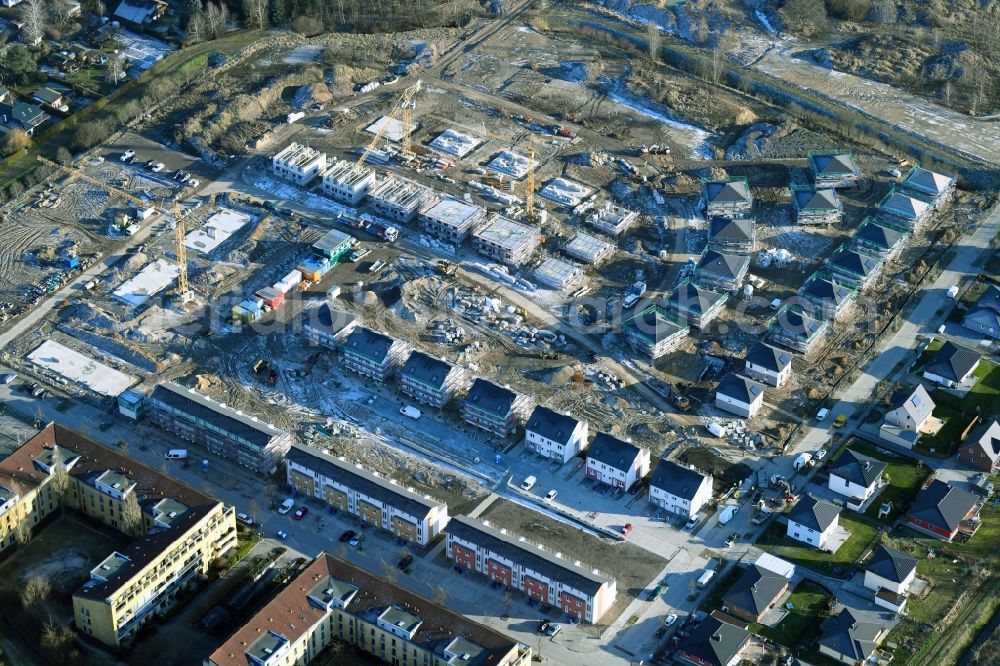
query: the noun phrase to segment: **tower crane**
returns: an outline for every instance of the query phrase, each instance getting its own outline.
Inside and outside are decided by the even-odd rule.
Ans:
[[[180,210],[180,205],[175,200],[173,210],[175,224],[174,229],[175,251],[179,269],[176,293],[181,302],[186,302],[192,298],[192,294],[189,288],[185,239],[185,225]]]
[[[353,171],[358,172],[367,159],[376,148],[379,142],[392,122],[397,119],[400,113],[404,113],[404,144],[405,150],[409,151],[409,134],[411,127],[413,106],[411,105],[414,97],[422,88],[422,80],[418,79],[413,85],[405,89],[387,119],[379,128],[370,142],[354,165]]]
[[[68,165],[64,165],[50,160],[39,155],[36,155],[36,159],[41,163],[61,170],[69,174],[70,180],[75,179],[81,180],[93,186],[117,195],[140,207],[146,207],[149,203],[132,194],[114,186],[91,177],[78,168]]]

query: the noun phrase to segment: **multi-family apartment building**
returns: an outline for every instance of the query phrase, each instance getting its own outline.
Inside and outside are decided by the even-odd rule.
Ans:
[[[753,198],[746,178],[732,178],[725,180],[707,180],[702,182],[702,201],[705,207],[706,218],[721,217],[735,218],[750,217],[753,212]]]
[[[533,403],[530,397],[500,386],[478,377],[473,383],[463,403],[462,413],[465,421],[477,427],[505,437],[514,432],[518,426],[528,415]]]
[[[326,155],[315,149],[293,142],[272,157],[272,168],[276,174],[301,186],[305,186],[325,170],[327,163]]]
[[[503,263],[515,267],[521,267],[534,253],[542,240],[538,229],[496,214],[485,225],[473,232],[473,246],[481,255],[499,260]]]
[[[0,462],[0,550],[12,547],[21,521],[32,528],[62,505],[137,540],[109,555],[91,571],[89,579],[72,595],[76,628],[101,642],[114,647],[126,644],[149,618],[169,607],[177,596],[193,586],[196,578],[207,573],[211,562],[236,547],[235,511],[216,500],[53,422]],[[64,491],[58,493],[52,480],[58,476],[66,479]],[[135,514],[128,505],[139,507]]]
[[[407,224],[415,218],[421,205],[435,193],[431,188],[416,182],[391,173],[387,178],[369,188],[368,194],[372,210],[379,215],[394,221]]]
[[[525,448],[542,456],[564,463],[582,451],[588,444],[589,422],[537,405],[528,419],[525,427],[526,433]]]
[[[356,165],[352,161],[334,159],[322,174],[322,191],[336,200],[347,205],[356,207],[367,194],[369,190],[376,180],[376,176],[373,170],[361,165]]]
[[[439,409],[449,402],[454,396],[467,388],[469,383],[469,373],[460,366],[454,366],[442,360],[419,351],[413,351],[400,370],[400,391],[419,402]]]
[[[476,228],[486,219],[486,209],[481,206],[466,202],[449,195],[442,195],[426,201],[420,209],[418,215],[421,228],[429,234],[449,243],[461,243]]]
[[[458,566],[486,575],[490,580],[524,592],[530,598],[538,602],[549,604],[581,622],[596,623],[614,603],[617,593],[616,581],[594,569],[586,568],[580,561],[567,559],[549,552],[480,521],[464,516],[455,516],[444,530],[447,534],[447,555]]]
[[[147,414],[150,421],[181,438],[204,447],[214,454],[227,458],[256,471],[273,472],[293,442],[293,435],[258,419],[178,384],[169,381],[157,384],[147,403]]]
[[[335,509],[357,516],[365,523],[390,532],[400,539],[424,546],[441,532],[449,519],[447,505],[404,487],[395,482],[319,450],[297,445],[289,451],[286,461],[287,483],[299,493],[322,500]]]
[[[410,349],[409,345],[403,341],[359,325],[345,337],[341,349],[342,362],[345,367],[352,371],[381,383],[387,380],[400,366]]]
[[[302,314],[302,332],[310,342],[335,350],[339,350],[344,340],[357,325],[357,317],[351,313],[334,308],[328,303],[324,302],[315,307],[307,308]]]
[[[532,657],[530,647],[440,606],[368,571],[325,553],[321,553],[251,618],[238,629],[203,662],[204,666],[303,666],[312,662],[332,644],[348,644],[370,655],[382,663],[397,666],[530,666]]]

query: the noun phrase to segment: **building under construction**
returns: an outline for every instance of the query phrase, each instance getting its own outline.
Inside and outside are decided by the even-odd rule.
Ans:
[[[428,200],[421,208],[419,214],[420,225],[429,234],[450,243],[460,243],[469,236],[473,228],[477,227],[486,219],[486,210],[481,206],[465,202],[448,195],[442,195],[436,198]]]
[[[496,213],[486,226],[477,231],[473,235],[473,246],[482,255],[496,259],[511,266],[520,267],[530,258],[540,244],[540,234],[537,228],[531,227],[514,221]]]
[[[618,236],[629,228],[638,219],[638,213],[608,202],[602,207],[594,211],[587,219],[588,224],[598,230],[613,236]]]
[[[357,206],[365,196],[376,180],[374,171],[361,165],[357,165],[346,160],[340,160],[332,163],[322,174],[322,191],[336,200],[350,206]]]
[[[579,233],[572,238],[567,244],[563,246],[562,251],[569,256],[580,260],[590,264],[598,264],[612,254],[614,250],[613,245],[598,238],[584,233]]]
[[[300,186],[305,186],[315,178],[327,167],[327,156],[315,149],[294,142],[272,157],[272,167],[278,175],[295,183]]]
[[[576,265],[570,262],[553,258],[547,258],[538,266],[533,271],[534,278],[538,283],[556,290],[566,290],[580,285],[583,280],[583,271]]]
[[[404,224],[412,221],[416,216],[422,204],[433,196],[434,190],[426,186],[390,173],[387,178],[376,185],[369,192],[370,204],[373,211],[381,216]]]

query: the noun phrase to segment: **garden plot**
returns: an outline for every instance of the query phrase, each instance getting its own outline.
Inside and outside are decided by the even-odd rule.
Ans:
[[[115,39],[124,45],[123,56],[129,64],[143,70],[151,68],[155,63],[176,50],[175,48],[164,42],[147,36],[141,36],[124,29],[117,34]]]

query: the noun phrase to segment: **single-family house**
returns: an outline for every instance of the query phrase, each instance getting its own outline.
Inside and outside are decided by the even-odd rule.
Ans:
[[[932,201],[935,206],[939,206],[949,201],[955,191],[957,180],[954,176],[943,175],[920,167],[914,166],[905,177],[901,185],[903,190]]]
[[[994,420],[981,425],[971,432],[959,448],[957,455],[960,461],[971,467],[981,470],[989,474],[995,473],[1000,466],[1000,422]]]
[[[114,12],[115,17],[120,20],[137,26],[148,25],[160,19],[166,12],[169,4],[163,0],[122,0]]]
[[[609,434],[600,431],[587,449],[586,476],[613,487],[624,490],[630,488],[638,481],[645,477],[650,468],[650,454],[649,450],[621,440]]]
[[[923,370],[923,377],[928,380],[946,388],[953,388],[960,385],[966,384],[979,365],[981,359],[979,354],[970,350],[959,347],[947,340],[934,355]]]
[[[859,227],[852,238],[851,244],[853,249],[868,254],[877,254],[883,257],[888,261],[896,256],[901,249],[909,233],[880,223],[876,218],[867,217]]]
[[[840,222],[843,216],[844,207],[836,190],[832,188],[792,188],[792,201],[796,214],[796,222],[801,225],[834,224]]]
[[[933,209],[931,205],[920,199],[909,196],[893,188],[882,200],[878,205],[878,211],[881,218],[890,225],[900,227],[908,231],[913,231],[917,229],[928,220]]]
[[[763,406],[764,392],[764,385],[758,382],[735,373],[729,373],[721,379],[716,388],[715,406],[725,411],[736,414],[744,418],[753,418]]]
[[[0,120],[4,126],[13,129],[21,129],[31,135],[51,117],[37,106],[23,102],[16,102],[12,105],[0,104]]]
[[[791,374],[792,355],[787,352],[757,341],[748,352],[745,358],[745,373],[752,378],[775,387],[781,387],[787,382]]]
[[[32,98],[40,104],[44,104],[56,109],[65,110],[66,102],[64,95],[57,91],[46,86],[35,90],[32,94]]]
[[[681,324],[702,330],[724,309],[727,299],[726,294],[704,288],[685,279],[670,295],[666,300],[666,308],[677,320]]]
[[[851,187],[857,184],[861,171],[850,153],[831,151],[809,153],[810,169],[812,173],[814,182],[818,187],[827,187],[840,188]]]
[[[688,520],[696,516],[712,496],[713,486],[713,479],[711,475],[705,475],[689,467],[661,458],[651,477],[649,484],[649,494],[650,502],[673,514],[678,515]]]
[[[462,413],[465,421],[477,427],[503,437],[515,432],[518,426],[528,415],[533,403],[531,398],[478,377],[469,390],[463,403]]]
[[[718,251],[733,254],[750,254],[756,250],[756,226],[754,217],[739,218],[719,217],[714,217],[709,220],[708,239],[708,246]]]
[[[653,359],[659,358],[679,348],[690,333],[690,326],[679,323],[672,317],[668,311],[659,305],[653,304],[627,320],[622,325],[622,332],[624,336],[636,350]]]
[[[724,622],[713,616],[708,616],[679,644],[675,657],[676,661],[693,666],[735,666],[740,663],[750,641],[750,633],[745,628]]]
[[[903,596],[907,594],[910,585],[916,577],[916,559],[907,554],[880,544],[876,547],[872,556],[865,565],[864,587],[874,591],[887,590],[897,595]]]
[[[844,244],[830,256],[826,263],[826,268],[834,279],[855,289],[862,291],[872,284],[879,274],[884,264],[884,259],[880,256],[866,254],[853,249],[848,244]]]
[[[788,590],[789,579],[766,568],[754,564],[747,568],[723,596],[723,612],[750,623],[759,623],[765,615]]]
[[[938,479],[934,479],[930,484],[919,492],[907,513],[905,520],[908,527],[946,541],[952,541],[960,531],[971,535],[978,529],[979,521],[980,500],[975,494],[955,487]]]
[[[1000,287],[991,284],[986,289],[977,299],[974,304],[966,313],[963,318],[963,326],[968,329],[995,339],[1000,337]]]
[[[693,272],[693,281],[704,288],[731,292],[739,289],[749,268],[750,260],[749,255],[729,254],[723,253],[713,249],[707,249],[697,263]]]
[[[734,218],[751,216],[753,209],[753,198],[747,180],[743,178],[732,178],[725,180],[707,180],[702,183],[702,195],[707,218],[718,217],[729,217]]]
[[[589,430],[588,422],[541,406],[536,406],[526,423],[526,433],[525,448],[547,458],[557,460],[564,463],[582,451],[587,445]]]
[[[932,414],[935,404],[922,384],[918,384],[915,388],[909,391],[895,391],[890,399],[890,409],[885,416],[885,422],[899,428],[915,432],[919,432],[923,427]]]
[[[786,305],[782,307],[769,327],[768,339],[774,343],[802,353],[809,353],[824,336],[830,323],[791,308]]]
[[[839,516],[842,509],[832,503],[816,499],[810,496],[805,496],[797,503],[787,515],[787,524],[786,533],[789,538],[806,543],[816,548],[823,549],[829,538],[839,525]]]
[[[847,507],[856,510],[860,510],[862,505],[877,491],[883,473],[888,465],[884,462],[864,455],[849,449],[831,463],[828,482],[828,486],[831,491],[848,498]]]
[[[840,282],[835,278],[828,277],[820,273],[814,273],[797,292],[798,297],[794,302],[812,316],[824,320],[835,320],[847,311],[856,298],[857,293],[854,288]]]
[[[862,666],[869,663],[875,655],[879,644],[888,632],[888,627],[881,620],[877,612],[844,608],[839,614],[827,618],[821,625],[821,634],[817,642],[819,652],[824,655],[849,666]]]

